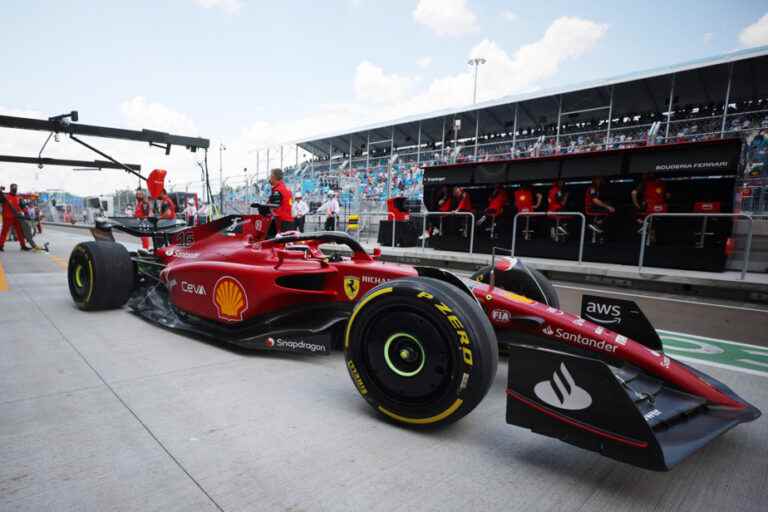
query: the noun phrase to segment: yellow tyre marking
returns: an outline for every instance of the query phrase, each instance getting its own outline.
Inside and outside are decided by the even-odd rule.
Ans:
[[[93,273],[92,262],[89,258],[88,260],[89,278],[89,289],[88,294],[84,302],[87,303],[89,302],[94,288],[94,284]]]
[[[349,345],[349,340],[351,331],[351,327],[355,318],[358,313],[366,303],[379,296],[393,291],[393,287],[386,287],[388,288],[383,288],[367,296],[356,305],[350,318],[348,322],[345,334],[345,338],[344,347],[346,351]]]
[[[4,268],[1,262],[0,265],[0,292],[5,292],[9,290],[9,286],[6,277]]]
[[[452,415],[462,404],[464,400],[457,399],[452,405],[440,414],[427,418],[410,418],[399,415],[380,406],[378,408],[379,411],[392,418],[403,423],[423,425],[437,422]]]

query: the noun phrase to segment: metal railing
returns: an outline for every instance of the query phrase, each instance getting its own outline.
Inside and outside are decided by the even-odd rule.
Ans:
[[[643,220],[641,228],[641,241],[638,265],[638,272],[642,273],[645,254],[646,243],[652,220],[655,217],[680,218],[708,218],[712,217],[717,218],[742,218],[749,221],[743,268],[741,272],[741,280],[745,279],[749,263],[752,242],[753,228],[753,215],[744,213],[649,213]]]
[[[426,235],[425,237],[427,218],[430,216],[466,216],[470,217],[469,254],[473,254],[474,248],[475,220],[475,215],[471,212],[421,212],[412,215],[413,217],[422,216],[422,245],[421,243],[422,250],[426,249]],[[393,236],[394,238],[394,231]]]
[[[517,225],[518,217],[523,216],[568,217],[579,217],[581,221],[580,237],[578,255],[578,262],[582,264],[586,224],[586,218],[584,214],[580,212],[566,211],[561,211],[559,212],[520,212],[515,215],[513,222],[512,244],[511,249],[511,256],[514,258],[515,254],[517,235]]]

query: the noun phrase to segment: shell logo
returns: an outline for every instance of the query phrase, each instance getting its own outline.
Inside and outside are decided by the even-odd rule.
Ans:
[[[248,307],[248,302],[244,287],[238,280],[230,276],[223,276],[215,284],[212,296],[214,304],[217,310],[217,314],[220,319],[227,321],[243,321],[243,314]]]

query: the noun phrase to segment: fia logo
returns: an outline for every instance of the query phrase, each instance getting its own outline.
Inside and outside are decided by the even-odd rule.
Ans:
[[[613,304],[604,304],[591,301],[587,303],[585,315],[587,318],[597,323],[606,324],[616,324],[621,322],[621,309],[619,305]]]
[[[491,319],[500,323],[507,323],[511,321],[511,315],[509,311],[501,309],[494,309],[491,314]]]
[[[592,398],[586,390],[578,386],[570,373],[564,363],[561,363],[552,376],[551,380],[542,381],[535,385],[534,390],[535,395],[543,402],[557,408],[567,410],[582,410],[588,408],[592,403]]]

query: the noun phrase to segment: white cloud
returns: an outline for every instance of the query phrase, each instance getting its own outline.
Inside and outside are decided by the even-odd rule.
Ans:
[[[270,145],[270,166],[279,165],[279,144],[354,128],[362,125],[472,103],[473,71],[468,65],[462,73],[435,77],[425,84],[412,76],[383,68],[369,61],[363,61],[355,68],[351,85],[356,98],[351,103],[321,105],[299,118],[275,121],[261,120],[250,125],[227,143],[224,159],[225,176],[240,174],[245,166],[253,173],[256,168],[256,149],[260,150],[260,170],[262,177],[267,167],[264,148]],[[483,57],[488,61],[479,70],[478,97],[480,101],[535,89],[542,81],[555,75],[564,62],[580,58],[597,45],[607,32],[607,26],[582,18],[562,17],[553,21],[539,39],[510,51],[489,39],[483,39],[467,52],[466,58]],[[73,173],[67,168],[46,168],[37,182],[35,166],[9,166],[0,164],[4,184],[15,178],[25,190],[57,187],[80,193],[108,192],[118,186],[135,186],[135,180],[118,171],[105,171],[101,173]],[[168,158],[159,149],[149,148],[144,144],[96,139],[95,144],[125,162],[141,164],[145,173],[156,167],[168,168],[170,178],[177,184],[200,179],[195,160],[203,156],[175,147]],[[160,103],[138,96],[118,104],[121,120],[114,125],[159,130],[193,136],[198,134],[198,127],[191,117]],[[36,155],[47,134],[0,129],[0,154]],[[51,144],[46,155],[91,160],[99,157],[63,138],[60,144]],[[210,165],[214,190],[218,179],[218,141],[212,141]],[[284,165],[292,164],[296,156],[291,148],[284,151]],[[25,115],[1,109],[0,114]],[[32,113],[32,117],[46,118],[48,114]]]
[[[410,77],[394,74],[385,74],[383,69],[367,61],[363,61],[356,68],[353,85],[356,97],[359,101],[374,103],[391,103],[404,100],[410,92],[416,80]]]
[[[714,35],[712,32],[708,32],[703,34],[703,39],[705,44],[707,44],[711,43],[712,39],[713,39]]]
[[[465,0],[420,0],[413,14],[414,20],[419,23],[428,27],[439,36],[461,36],[478,30],[477,16],[467,5]]]
[[[502,18],[503,18],[508,21],[512,22],[517,21],[518,17],[519,16],[515,13],[509,10],[506,10],[501,13]]]
[[[157,102],[148,102],[143,96],[138,96],[123,102],[120,106],[120,110],[127,122],[129,128],[138,129],[149,126],[153,129],[191,136],[197,136],[198,132],[194,122],[187,116]]]
[[[226,13],[231,15],[238,14],[242,6],[240,0],[194,0],[196,4],[207,9],[217,8],[222,10]]]
[[[418,67],[422,68],[423,69],[427,68],[431,65],[432,61],[432,58],[428,56],[418,58],[417,63]]]
[[[742,45],[746,47],[752,47],[764,45],[768,45],[768,14],[766,14],[752,24],[744,28],[739,35],[739,39]]]

